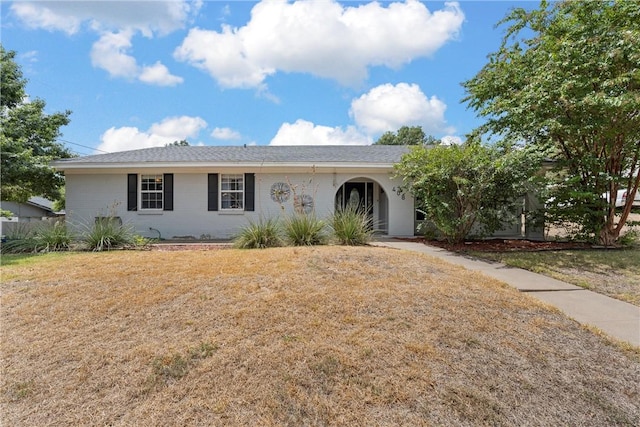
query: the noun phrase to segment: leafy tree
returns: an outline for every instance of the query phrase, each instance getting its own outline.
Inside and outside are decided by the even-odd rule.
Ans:
[[[177,141],[177,140],[172,143],[169,143],[164,146],[190,146],[190,144],[187,140],[183,140]]]
[[[15,52],[12,51],[6,52],[0,43],[1,63],[2,69],[1,67],[0,79],[1,87],[0,98],[2,107],[13,108],[20,104],[26,96],[25,87],[26,82],[22,77],[22,72],[18,65],[14,62]]]
[[[431,136],[426,136],[424,132],[420,126],[409,127],[407,126],[402,126],[396,133],[389,131],[384,133],[373,145],[432,145],[439,144],[440,141]]]
[[[476,141],[468,141],[462,145],[414,146],[395,167],[396,176],[402,179],[402,190],[411,193],[416,201],[416,208],[423,210],[427,219],[433,223],[440,233],[450,242],[460,242],[470,235],[475,225],[480,230],[480,234],[490,234],[501,228],[505,221],[514,221],[518,196],[525,194],[540,167],[541,155],[526,149],[517,149],[507,146],[485,146]]]
[[[52,207],[55,212],[65,211],[66,207],[66,187],[61,187],[59,193],[59,197],[55,200],[54,201]]]
[[[15,52],[6,50],[0,44],[1,65],[0,110],[0,174],[2,199],[23,202],[36,195],[46,197],[54,200],[58,198],[60,189],[64,184],[64,177],[49,166],[49,162],[54,159],[71,157],[72,153],[55,141],[61,134],[59,128],[69,123],[70,111],[48,115],[44,113],[45,102],[39,98],[28,102],[25,89],[26,81],[19,66],[14,62]]]
[[[550,7],[544,1],[538,10],[528,12],[518,7],[500,22],[510,24],[499,50],[488,57],[489,61],[475,77],[463,84],[467,92],[465,100],[479,115],[489,119],[480,131],[514,140],[525,141],[541,149],[548,149],[557,162],[556,184],[551,187],[550,200],[552,220],[579,223],[582,235],[587,235],[606,245],[615,243],[629,215],[640,181],[640,1],[615,0],[611,1],[569,1],[554,3]],[[627,189],[628,197],[620,215],[616,218],[615,200],[618,189]],[[602,195],[607,192],[612,195],[609,202]]]

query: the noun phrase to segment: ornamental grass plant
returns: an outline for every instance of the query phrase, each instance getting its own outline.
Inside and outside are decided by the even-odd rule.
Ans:
[[[283,242],[281,235],[281,231],[277,220],[272,218],[267,219],[261,219],[257,222],[250,221],[248,225],[242,228],[238,234],[234,239],[234,247],[241,249],[261,249],[282,246]]]
[[[135,245],[135,236],[131,225],[123,224],[116,217],[99,217],[90,225],[84,224],[85,231],[81,234],[81,240],[87,250],[97,252],[123,248]]]
[[[45,222],[37,227],[36,228],[35,236],[37,244],[36,250],[40,252],[61,251],[69,250],[73,240],[73,236],[66,226],[65,221],[56,221],[52,223]]]
[[[364,209],[351,205],[345,207],[336,209],[335,213],[330,217],[329,224],[334,238],[339,244],[353,246],[365,245],[369,243],[373,235],[373,220]]]
[[[45,252],[64,251],[69,249],[73,240],[73,236],[66,226],[64,221],[42,221],[36,223],[18,224],[9,232],[1,247],[1,253],[32,253]]]
[[[300,213],[295,213],[290,216],[285,217],[282,223],[283,227],[283,233],[285,237],[285,241],[292,246],[309,246],[326,244],[327,240],[327,236],[325,231],[326,225],[325,221],[317,218],[314,214]]]

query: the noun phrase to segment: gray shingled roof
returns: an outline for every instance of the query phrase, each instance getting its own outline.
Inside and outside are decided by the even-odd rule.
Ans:
[[[400,161],[402,155],[410,149],[405,146],[371,145],[369,146],[215,146],[190,146],[186,147],[176,146],[160,147],[96,155],[55,161],[53,165],[62,169],[66,166],[85,166],[111,164],[115,167],[119,164],[146,163],[226,163],[233,164],[250,163],[277,164],[281,163],[312,164],[317,165],[323,163],[391,164]]]
[[[54,202],[50,200],[43,197],[35,196],[30,198],[27,202],[27,203],[41,208],[47,210],[51,212],[53,212],[53,206]]]

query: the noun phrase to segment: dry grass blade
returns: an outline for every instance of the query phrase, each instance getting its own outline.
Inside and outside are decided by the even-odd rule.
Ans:
[[[1,320],[2,375],[0,379],[2,425],[561,425],[638,425],[640,410],[637,382],[640,370],[637,354],[623,352],[559,314],[494,281],[424,256],[380,248],[299,247],[252,251],[230,250],[208,251],[87,253],[41,258],[2,267]]]

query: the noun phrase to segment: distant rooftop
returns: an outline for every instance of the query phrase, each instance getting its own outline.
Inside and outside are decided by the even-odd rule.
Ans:
[[[89,167],[101,165],[107,165],[116,166],[122,164],[151,163],[156,164],[171,163],[208,164],[241,164],[245,163],[256,164],[315,164],[328,163],[337,164],[341,163],[358,164],[392,164],[400,161],[402,155],[410,149],[406,146],[372,145],[368,146],[211,146],[177,146],[159,147],[103,154],[53,161],[53,166],[61,169],[85,166]]]
[[[38,196],[34,196],[29,199],[27,203],[44,209],[53,212],[53,206],[54,202],[50,200],[43,197]]]

